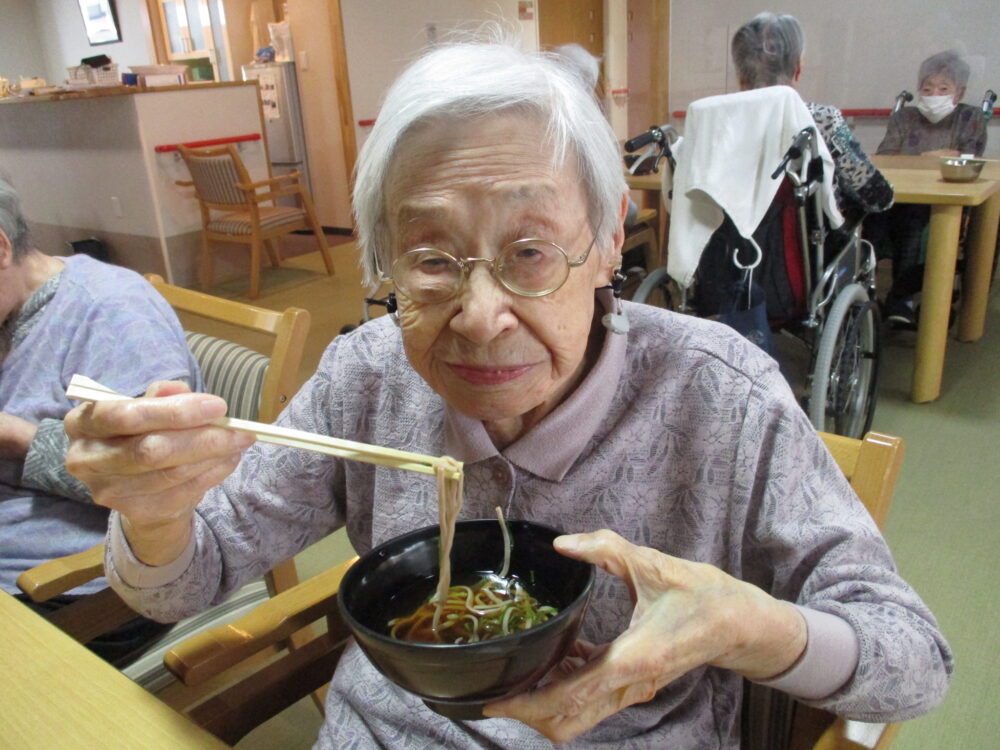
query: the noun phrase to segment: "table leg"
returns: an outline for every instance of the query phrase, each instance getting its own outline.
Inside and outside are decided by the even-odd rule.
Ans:
[[[939,397],[943,370],[962,212],[961,205],[932,205],[917,337],[911,399],[918,403],[931,401]]]
[[[967,342],[978,340],[984,332],[994,255],[996,246],[998,227],[1000,223],[1000,192],[996,192],[985,202],[973,210],[972,223],[967,249],[965,270],[963,284],[963,300],[958,329],[958,339]]]

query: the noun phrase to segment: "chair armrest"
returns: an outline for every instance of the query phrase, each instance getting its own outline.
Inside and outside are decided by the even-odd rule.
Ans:
[[[42,602],[104,575],[103,561],[104,557],[104,547],[103,543],[82,552],[49,561],[21,573],[16,582],[19,588],[35,602]]]
[[[290,173],[271,178],[250,183],[234,183],[237,188],[244,191],[254,191],[260,188],[277,185],[284,182],[298,181],[301,176],[301,172],[295,171]]]
[[[190,187],[194,185],[194,182],[192,181],[177,180],[175,183],[176,185],[184,187]]]
[[[352,558],[267,600],[247,615],[229,624],[205,631],[175,646],[164,658],[165,667],[186,685],[193,686],[200,684],[264,649],[286,639],[298,630],[323,616],[336,611],[336,597],[342,577],[357,558]]]

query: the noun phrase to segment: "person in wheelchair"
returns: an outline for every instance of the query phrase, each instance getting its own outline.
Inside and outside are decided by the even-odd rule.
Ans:
[[[987,139],[987,123],[980,108],[962,102],[970,74],[970,67],[957,52],[949,50],[930,56],[921,63],[918,73],[918,99],[916,105],[902,107],[890,117],[885,136],[877,150],[877,154],[956,156],[963,154],[983,155]],[[896,327],[915,328],[917,318],[914,297],[921,289],[923,274],[921,259],[923,238],[930,216],[930,206],[902,204],[894,207],[880,222],[874,222],[865,230],[883,257],[892,259],[892,284],[885,301],[886,318]]]
[[[157,379],[179,379],[194,389],[201,389],[201,377],[176,316],[164,299],[137,273],[79,254],[63,258],[47,255],[34,247],[17,193],[9,182],[0,175],[0,587],[40,613],[49,614],[107,585],[103,577],[42,603],[34,603],[19,591],[15,579],[25,570],[55,558],[84,551],[105,539],[109,509],[93,502],[89,489],[65,470],[65,457],[69,443],[62,418],[74,405],[64,394],[71,374],[78,372],[105,382],[121,392],[138,395]],[[120,668],[132,661],[165,626],[139,616],[123,626],[88,643],[88,648]]]
[[[620,260],[627,193],[616,136],[581,78],[555,56],[523,52],[513,40],[477,39],[434,46],[404,71],[387,93],[376,124],[359,155],[353,205],[368,280],[393,284],[393,310],[330,343],[315,374],[283,410],[278,425],[434,455],[451,455],[464,462],[465,518],[487,517],[501,504],[509,517],[533,520],[568,532],[556,544],[561,552],[601,567],[575,656],[539,688],[487,706],[483,721],[450,721],[382,676],[355,643],[348,646],[334,671],[317,748],[549,748],[562,741],[576,748],[738,749],[744,678],[760,681],[837,712],[889,721],[926,712],[947,692],[952,655],[928,608],[897,573],[884,540],[771,360],[726,326],[615,298],[613,277]],[[73,412],[70,467],[113,512],[105,561],[112,584],[130,604],[155,617],[172,620],[223,599],[245,581],[342,526],[358,552],[438,521],[435,478],[271,444],[211,424],[226,408],[219,398],[160,383],[139,401],[92,403]]]
[[[777,85],[797,86],[803,71],[805,34],[798,20],[791,15],[765,12],[754,17],[735,32],[730,45],[741,91]],[[884,212],[892,206],[894,198],[893,188],[868,158],[848,126],[840,110],[836,106],[805,102],[835,162],[835,186],[838,204],[848,228],[857,224],[865,214]]]
[[[833,106],[806,102],[805,106],[833,161],[833,194],[840,216],[835,224],[825,226],[824,261],[830,261],[853,238],[855,229],[866,215],[885,211],[893,205],[893,188],[868,158],[848,127],[839,109]],[[767,302],[767,317],[773,326],[800,318],[807,313],[807,301],[803,296],[798,259],[806,249],[800,247],[800,230],[790,186],[785,182],[778,191],[772,204],[754,231],[754,237],[764,254],[754,279],[763,287]],[[804,33],[798,20],[791,15],[764,12],[742,25],[731,39],[731,51],[741,90],[745,92],[781,86],[796,87],[803,70]],[[744,273],[734,265],[730,249],[741,241],[728,216],[719,231],[711,238],[700,257],[697,285],[694,289],[692,307],[700,315],[714,316],[724,314]],[[747,261],[746,253],[740,253],[741,264]]]

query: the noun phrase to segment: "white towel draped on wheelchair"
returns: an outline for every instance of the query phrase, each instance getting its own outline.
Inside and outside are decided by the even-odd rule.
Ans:
[[[742,237],[750,239],[773,201],[782,181],[773,177],[791,143],[804,129],[812,128],[815,135],[815,124],[807,107],[794,89],[785,85],[705,98],[692,103],[687,110],[684,140],[676,146],[667,273],[682,287],[690,287],[702,253],[708,241],[727,215]],[[790,167],[805,182],[811,159],[820,158],[823,175],[809,188],[818,196],[831,227],[840,227],[844,221],[834,197],[834,161],[823,139],[814,135]]]

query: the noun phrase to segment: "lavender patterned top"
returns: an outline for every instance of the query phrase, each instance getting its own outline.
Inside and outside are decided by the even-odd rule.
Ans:
[[[925,604],[897,574],[883,539],[796,403],[774,361],[724,325],[626,303],[631,329],[627,336],[607,334],[599,360],[571,396],[519,441],[497,452],[481,424],[449,409],[406,363],[399,331],[384,317],[332,342],[314,375],[285,410],[279,422],[307,430],[430,454],[449,454],[466,462],[464,518],[487,517],[498,503],[511,518],[529,518],[573,533],[610,527],[627,539],[684,558],[710,563],[799,605],[809,623],[809,644],[804,661],[774,683],[834,711],[871,721],[904,719],[926,711],[942,699],[952,667],[951,653]],[[177,561],[161,568],[145,567],[132,556],[114,518],[107,564],[113,585],[134,607],[166,621],[197,612],[344,523],[359,553],[402,533],[437,522],[434,478],[260,444],[249,450],[236,473],[204,499],[195,518],[195,540]],[[551,748],[551,743],[520,722],[502,719],[458,723],[441,718],[379,675],[355,645],[344,654],[335,675],[317,748]],[[703,666],[662,689],[652,701],[623,710],[565,746],[576,748],[737,748],[742,680],[736,673]],[[626,629],[631,612],[629,593],[622,581],[600,572],[581,635],[594,642],[608,641]],[[796,685],[802,669],[815,674]],[[836,673],[824,686],[823,670]]]
[[[37,308],[30,299],[24,308],[32,311],[30,328],[16,329],[11,350],[0,364],[0,410],[39,425],[39,430],[25,460],[0,459],[0,587],[11,593],[19,593],[14,580],[22,571],[54,558],[83,551],[103,540],[107,527],[108,509],[92,504],[88,493],[73,491],[61,477],[67,443],[62,425],[63,416],[76,404],[64,395],[72,374],[81,373],[129,396],[142,394],[150,383],[162,379],[183,380],[200,389],[200,377],[175,314],[165,300],[137,273],[80,255],[64,258],[65,269],[36,293],[45,304]],[[75,595],[92,592],[107,586],[103,577],[68,592]]]

